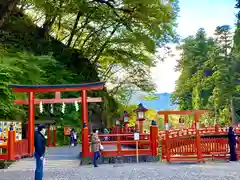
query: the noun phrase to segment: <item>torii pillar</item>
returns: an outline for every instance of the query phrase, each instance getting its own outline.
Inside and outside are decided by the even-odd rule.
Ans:
[[[82,125],[83,123],[82,132],[82,158],[86,158],[86,157],[90,156],[89,148],[88,131],[88,102],[102,102],[102,98],[95,98],[87,97],[87,91],[99,90],[103,90],[105,82],[91,82],[93,83],[77,84],[52,85],[9,85],[9,88],[12,88],[14,92],[28,93],[28,100],[14,100],[14,104],[28,104],[28,152],[31,157],[34,152],[34,131],[35,133],[34,124],[35,115],[34,108],[35,104],[39,104],[41,103],[46,104],[67,103],[82,102]],[[42,93],[44,92],[55,92],[56,96],[55,99],[34,99],[34,93]],[[81,98],[72,98],[62,99],[60,96],[60,92],[71,92],[73,91],[78,92],[82,92]]]
[[[82,133],[81,131],[82,135],[82,158],[84,158],[88,157],[89,153],[89,147],[88,130],[88,108],[87,95],[87,91],[85,90],[83,90],[81,95],[82,99]]]

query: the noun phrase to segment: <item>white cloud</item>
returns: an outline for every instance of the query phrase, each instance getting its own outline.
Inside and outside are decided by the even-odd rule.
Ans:
[[[180,51],[178,50],[176,50],[176,45],[172,45],[171,47],[173,56],[167,56],[162,63],[162,61],[161,61],[153,68],[151,70],[152,77],[157,86],[157,92],[159,93],[163,93],[167,92],[170,93],[174,90],[175,84],[175,82],[178,78],[180,74],[179,72],[175,72],[175,66],[177,65],[177,61],[176,60],[180,58]],[[158,54],[159,53],[164,53],[163,50],[159,50]]]
[[[176,47],[178,45],[170,45],[172,52],[173,56],[167,56],[163,62],[159,61],[155,67],[151,69],[151,72],[153,80],[157,86],[157,92],[159,93],[163,93],[168,92],[166,93],[171,93],[174,91],[175,85],[176,80],[179,78],[180,74],[180,72],[176,72],[175,69],[176,64],[177,66],[177,60],[181,59],[180,58],[180,54],[181,54],[180,50],[177,50]],[[205,29],[206,31],[207,36],[212,36],[214,35],[215,27],[211,26]],[[197,28],[196,30],[192,30],[193,34],[197,32]],[[160,49],[158,53],[165,53]]]
[[[184,38],[185,37],[196,34],[197,30],[200,28],[204,28],[206,32],[207,36],[213,36],[216,27],[219,26],[228,24],[234,27],[235,18],[234,15],[234,1],[230,2],[226,5],[223,1],[217,5],[206,0],[204,1],[188,0],[180,1],[180,16],[178,19],[178,26],[177,31],[180,36]],[[178,78],[180,74],[179,72],[175,72],[174,68],[177,64],[176,60],[180,58],[180,52],[176,49],[176,45],[172,45],[172,50],[175,57],[167,57],[164,62],[159,62],[156,67],[151,69],[152,77],[157,86],[157,92],[162,93],[166,92],[169,93],[173,92],[175,87],[175,83]],[[204,8],[207,12],[203,11]]]

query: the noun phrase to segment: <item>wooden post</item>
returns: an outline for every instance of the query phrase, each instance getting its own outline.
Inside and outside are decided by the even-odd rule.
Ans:
[[[84,90],[82,92],[82,124],[83,122],[82,131],[82,158],[84,158],[88,157],[89,153],[89,147],[88,130],[88,107],[87,96],[87,92],[88,91]]]
[[[120,135],[117,135],[117,148],[118,156],[122,155],[121,154],[121,141],[120,143],[121,138]]]
[[[48,137],[47,135],[48,139],[48,147],[52,146],[51,145],[51,133],[50,126],[49,124],[47,131],[48,129]]]
[[[139,120],[139,132],[142,133],[143,133],[143,120]]]
[[[30,156],[32,156],[34,151],[34,123],[35,116],[34,109],[34,93],[32,92],[29,93],[28,102],[28,148],[29,148],[28,152]]]
[[[57,140],[57,136],[56,127],[54,125],[53,132],[53,146],[56,147]]]
[[[200,126],[199,124],[200,114],[197,112],[195,112],[194,115],[195,123],[196,139],[197,156],[198,161],[201,162],[202,160],[201,145],[201,139],[199,130]]]
[[[118,125],[117,124],[115,130],[116,128],[116,132],[113,133],[120,134],[120,126]]]
[[[127,121],[124,125],[124,134],[128,134],[129,133],[128,128],[128,123]]]
[[[165,141],[166,145],[165,143],[166,151],[165,149],[166,155],[167,162],[170,162],[170,158],[171,156],[169,146],[170,145],[169,142],[169,118],[168,113],[166,114],[164,114],[165,129]]]
[[[135,129],[137,133],[139,130],[139,126],[136,120],[135,125]]]
[[[157,137],[158,139],[158,127],[156,126],[151,126],[150,129],[150,135],[151,145],[152,155],[153,157],[157,156],[158,152]]]
[[[8,137],[7,146],[7,150],[8,160],[14,161],[15,159],[15,148],[14,150],[15,146],[16,132],[14,131],[8,131]]]
[[[139,163],[139,151],[138,144],[138,140],[136,140],[136,162]]]

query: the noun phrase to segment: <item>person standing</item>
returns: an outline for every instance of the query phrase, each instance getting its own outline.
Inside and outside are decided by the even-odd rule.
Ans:
[[[75,135],[75,130],[74,129],[75,128],[71,129],[70,136],[70,146],[68,147],[74,146],[75,138],[74,139]]]
[[[233,127],[229,127],[228,137],[228,141],[230,150],[230,161],[237,161],[236,146],[237,141],[236,139],[236,135],[234,131],[233,132]]]
[[[11,124],[9,128],[10,131],[13,131],[14,129],[13,124]]]
[[[43,178],[43,165],[45,154],[46,146],[45,148],[46,144],[45,134],[46,130],[44,125],[39,125],[36,131],[35,132],[35,136],[34,141],[35,151],[34,155],[36,160],[35,180],[42,180]]]
[[[78,139],[77,132],[74,132],[73,134],[74,142],[74,146],[77,146],[78,142]]]
[[[98,167],[97,164],[97,160],[100,156],[100,147],[101,143],[100,139],[98,135],[98,130],[94,129],[93,132],[91,140],[92,144],[92,152],[94,153],[93,158],[93,163],[94,167]]]

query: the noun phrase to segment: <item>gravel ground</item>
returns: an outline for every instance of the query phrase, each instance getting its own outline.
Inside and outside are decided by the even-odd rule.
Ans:
[[[197,164],[170,164],[172,165],[161,163],[152,163],[132,164],[106,165],[102,165],[98,168],[94,168],[91,166],[82,166],[74,168],[54,169],[50,169],[46,170],[44,176],[44,180],[69,180],[67,179],[76,180],[139,180],[137,179],[146,180],[199,180],[240,180],[240,163],[235,162],[233,163],[219,163]],[[33,176],[34,172],[30,170],[24,171],[8,171],[1,171],[0,180],[34,180]]]

